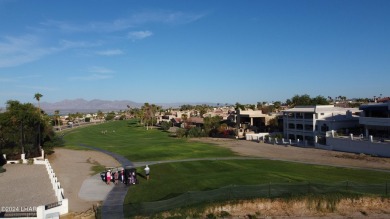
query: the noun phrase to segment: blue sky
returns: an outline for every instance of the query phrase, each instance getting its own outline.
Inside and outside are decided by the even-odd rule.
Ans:
[[[114,100],[129,100],[142,103],[207,102],[224,103],[255,103],[259,101],[284,101],[296,94],[354,97],[390,96],[390,1],[386,0],[283,0],[242,0],[238,1],[184,0],[149,1],[115,0],[71,0],[67,1],[35,0],[0,0],[0,107],[9,99],[35,103],[34,94],[38,92],[43,94],[42,101],[53,102],[75,98]]]

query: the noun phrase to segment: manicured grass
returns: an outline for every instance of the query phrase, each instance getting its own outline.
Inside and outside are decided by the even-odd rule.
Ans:
[[[227,149],[210,144],[195,142],[191,142],[184,139],[169,137],[169,133],[157,129],[147,130],[144,126],[139,126],[135,120],[128,121],[118,121],[105,123],[86,127],[78,128],[66,133],[64,137],[66,148],[78,149],[80,144],[97,147],[120,154],[134,162],[139,161],[179,160],[180,159],[194,158],[217,157],[231,157],[236,155],[233,152]],[[106,131],[106,134],[102,134],[102,131]]]
[[[124,203],[135,203],[155,201],[174,197],[188,191],[201,191],[219,188],[230,185],[253,185],[288,182],[292,183],[301,182],[324,183],[331,183],[344,181],[348,181],[356,183],[383,183],[390,182],[390,173],[364,170],[302,164],[298,163],[267,160],[215,160],[211,161],[197,161],[151,165],[151,171],[150,180],[148,181],[140,177],[140,184],[131,187]],[[144,171],[140,168],[138,168],[141,174]]]
[[[202,191],[224,187],[230,185],[252,185],[287,182],[310,182],[331,183],[345,181],[360,183],[381,183],[390,182],[390,173],[374,171],[302,164],[290,162],[263,160],[219,160],[166,163],[151,166],[151,178],[148,182],[140,176],[139,179],[141,183],[131,187],[126,197],[125,204],[147,202],[172,198],[188,191]],[[65,135],[65,143],[67,148],[81,148],[77,145],[83,144],[97,147],[123,155],[132,161],[178,160],[192,158],[207,158],[230,157],[238,156],[229,150],[210,144],[187,141],[186,139],[180,139],[169,137],[168,133],[155,129],[149,130],[137,125],[136,121],[116,121],[72,130]],[[143,169],[139,168],[139,173],[143,173]],[[101,133],[107,131],[106,135]]]

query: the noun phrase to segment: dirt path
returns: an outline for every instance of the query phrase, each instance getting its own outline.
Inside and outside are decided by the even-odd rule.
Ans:
[[[55,153],[49,156],[49,160],[58,178],[61,185],[64,189],[65,197],[69,199],[69,210],[72,212],[83,212],[93,207],[92,206],[98,202],[96,201],[88,201],[84,200],[79,197],[79,192],[85,179],[89,179],[93,173],[90,168],[96,164],[93,163],[97,162],[104,166],[111,166],[115,167],[120,165],[115,159],[107,155],[100,152],[95,151],[83,150],[72,150],[60,148],[56,148]]]
[[[197,138],[190,141],[197,141],[211,143],[215,144],[219,146],[228,148],[240,155],[245,156],[258,157],[279,160],[291,161],[315,164],[326,165],[371,169],[384,170],[390,171],[390,158],[385,158],[373,157],[366,155],[358,155],[350,153],[332,151],[310,148],[304,148],[289,146],[276,145],[243,140],[224,139],[204,138]]]

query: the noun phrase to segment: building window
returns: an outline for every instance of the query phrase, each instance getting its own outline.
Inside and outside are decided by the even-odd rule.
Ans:
[[[297,130],[303,130],[303,125],[301,124],[297,124],[296,127]]]
[[[289,134],[288,138],[289,137],[290,138],[288,139],[295,140],[295,135],[293,134]]]
[[[295,129],[295,124],[291,123],[289,123],[288,126],[289,129]]]
[[[304,136],[305,140],[310,141],[308,142],[313,141],[314,141],[314,137],[312,136],[305,136],[305,138]]]
[[[305,119],[313,119],[313,113],[305,113],[304,116]]]
[[[303,119],[303,113],[296,113],[296,118],[299,119]]]
[[[325,124],[324,123],[321,127],[321,132],[324,132],[329,131],[329,127]]]
[[[314,130],[313,129],[313,125],[305,125],[305,130],[310,131]]]

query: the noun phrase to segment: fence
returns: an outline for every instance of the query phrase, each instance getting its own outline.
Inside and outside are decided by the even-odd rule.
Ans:
[[[273,183],[258,185],[237,186],[233,185],[213,190],[196,192],[188,192],[174,198],[153,202],[148,202],[124,205],[124,211],[127,216],[144,215],[150,215],[161,212],[180,208],[203,203],[215,203],[233,200],[241,200],[259,198],[283,198],[306,195],[309,194],[321,194],[342,193],[366,195],[371,195],[388,196],[389,192],[388,183],[376,184],[364,184],[345,181],[344,182],[332,183],[312,183],[308,182],[298,183]]]

